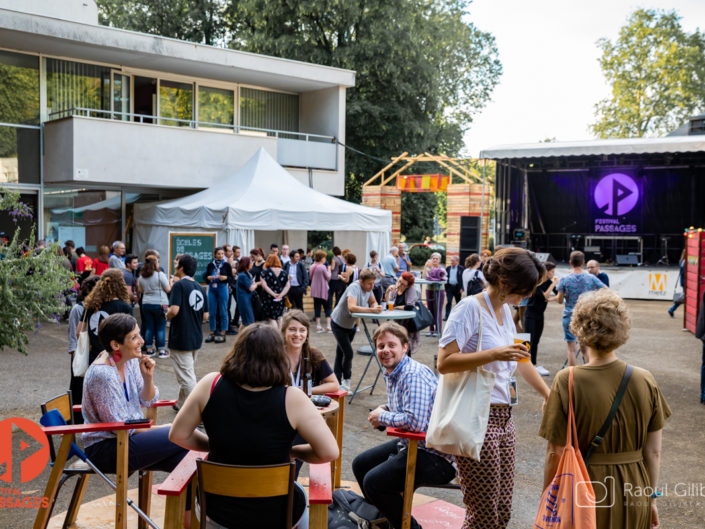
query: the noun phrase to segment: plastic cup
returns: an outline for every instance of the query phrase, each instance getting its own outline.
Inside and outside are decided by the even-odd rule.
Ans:
[[[516,333],[514,339],[514,344],[521,344],[525,345],[528,350],[530,350],[530,343],[531,335],[528,333]],[[516,361],[522,363],[526,362],[530,362],[530,357],[526,357]]]
[[[389,311],[393,311],[394,309],[394,302],[387,302],[387,310]]]

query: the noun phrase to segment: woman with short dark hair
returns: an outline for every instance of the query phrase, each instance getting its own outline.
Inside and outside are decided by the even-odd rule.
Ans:
[[[87,424],[121,422],[132,419],[143,419],[142,407],[149,407],[159,399],[159,392],[153,381],[155,361],[141,354],[143,341],[136,320],[128,314],[114,314],[104,319],[100,324],[99,335],[102,351],[87,371],[85,377],[82,413]],[[147,429],[131,430],[129,436],[128,472],[139,470],[158,470],[171,472],[186,454],[186,450],[169,441],[169,424]],[[113,431],[83,433],[84,446],[87,456],[103,472],[114,473],[117,465],[117,437]]]
[[[214,249],[214,258],[206,267],[205,277],[209,284],[208,289],[208,299],[210,314],[209,321],[210,333],[205,342],[223,343],[226,339],[225,334],[228,329],[229,315],[227,311],[227,303],[229,295],[228,286],[233,277],[231,265],[225,259],[225,251],[221,246]],[[220,330],[216,336],[216,330],[219,325]]]
[[[495,374],[495,383],[490,396],[489,419],[479,461],[466,457],[456,457],[466,509],[465,528],[504,528],[508,525],[511,513],[514,478],[515,432],[511,409],[516,393],[516,371],[546,400],[549,395],[549,389],[529,360],[530,356],[526,346],[514,343],[515,328],[510,308],[532,293],[545,274],[545,268],[532,252],[519,248],[508,248],[499,251],[485,263],[483,272],[489,285],[485,291],[462,299],[451,313],[439,343],[438,369],[442,374],[463,372],[480,368]],[[482,342],[478,343],[481,332]]]
[[[203,377],[178,413],[171,428],[170,439],[184,448],[209,452],[208,461],[234,465],[271,465],[289,462],[294,457],[313,463],[333,461],[338,457],[337,442],[322,417],[308,398],[300,389],[291,386],[289,364],[280,333],[269,324],[257,323],[241,330],[231,351],[225,359],[219,373],[210,373]],[[286,497],[247,499],[208,495],[206,508],[210,526],[217,528],[238,527],[283,527],[286,513]],[[296,483],[293,519],[305,524],[306,501],[304,489]],[[292,447],[292,441],[298,432],[308,443]],[[205,428],[205,434],[196,428],[202,421]]]

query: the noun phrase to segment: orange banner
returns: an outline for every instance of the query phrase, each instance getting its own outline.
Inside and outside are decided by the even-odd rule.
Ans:
[[[411,192],[446,192],[450,179],[448,175],[434,174],[432,175],[403,175],[397,176],[396,183],[396,188],[402,191]]]

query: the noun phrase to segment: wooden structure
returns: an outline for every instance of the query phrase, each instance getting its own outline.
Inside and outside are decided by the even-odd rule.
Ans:
[[[392,211],[392,244],[398,244],[400,240],[401,192],[405,190],[417,192],[422,191],[432,191],[409,185],[398,181],[408,175],[401,174],[418,162],[432,162],[448,172],[447,197],[447,238],[446,259],[449,264],[451,256],[459,256],[460,251],[461,217],[466,216],[482,217],[480,245],[483,249],[488,247],[488,233],[491,191],[492,184],[484,176],[484,171],[479,171],[475,160],[456,158],[426,153],[419,155],[410,155],[406,152],[392,159],[390,163],[363,184],[362,196],[364,205]]]
[[[685,231],[685,238],[686,260],[684,270],[685,277],[684,284],[685,301],[684,308],[684,327],[694,333],[696,326],[698,315],[705,290],[705,254],[705,231],[701,228],[696,229],[691,228]]]

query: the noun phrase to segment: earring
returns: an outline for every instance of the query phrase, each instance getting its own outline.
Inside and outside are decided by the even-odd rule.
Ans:
[[[500,294],[499,298],[501,302],[505,302],[504,301],[506,297],[504,293],[500,292]]]
[[[119,350],[114,350],[112,354],[112,356],[114,360],[119,362],[121,360],[122,356]]]

